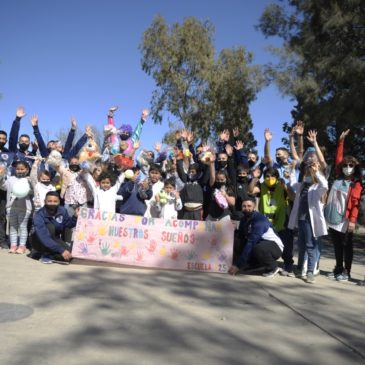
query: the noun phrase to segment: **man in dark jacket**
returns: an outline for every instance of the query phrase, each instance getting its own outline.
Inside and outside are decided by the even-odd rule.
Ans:
[[[42,256],[41,261],[48,264],[54,260],[68,262],[72,259],[71,250],[71,244],[72,228],[76,226],[77,218],[76,216],[70,217],[67,212],[66,208],[60,205],[60,198],[57,192],[51,191],[46,194],[44,207],[43,207],[35,213],[33,221],[35,231],[31,238],[32,249]]]
[[[245,269],[248,265],[252,265],[256,267],[264,267],[265,271],[263,275],[267,277],[274,277],[280,270],[277,264],[277,260],[281,257],[283,249],[283,243],[273,229],[267,218],[262,214],[255,210],[256,206],[256,202],[255,198],[247,197],[242,202],[242,207],[243,217],[240,222],[235,242],[233,264],[228,271],[231,275],[235,275],[240,269]]]

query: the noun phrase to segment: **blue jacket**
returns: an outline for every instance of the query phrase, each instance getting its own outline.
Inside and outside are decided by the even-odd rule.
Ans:
[[[54,216],[49,215],[45,207],[43,207],[35,213],[33,220],[36,235],[42,244],[53,252],[62,253],[66,250],[52,239],[50,234],[47,228],[47,224],[52,224],[55,228],[56,236],[60,238],[66,228],[72,228],[76,226],[77,219],[76,216],[70,217],[67,212],[67,211],[63,206],[59,206],[57,212]]]
[[[127,181],[122,184],[117,194],[123,196],[123,200],[119,209],[119,213],[121,214],[136,215],[143,216],[145,212],[147,207],[145,201],[152,198],[153,193],[151,188],[143,192],[145,196],[141,196],[141,192],[139,191],[137,183],[131,181]]]
[[[263,236],[271,227],[270,223],[266,217],[262,214],[256,211],[254,211],[251,217],[247,218],[244,215],[239,224],[238,233],[240,238],[246,241],[243,252],[235,264],[239,267],[241,267],[246,264],[249,260],[254,246],[263,239]]]

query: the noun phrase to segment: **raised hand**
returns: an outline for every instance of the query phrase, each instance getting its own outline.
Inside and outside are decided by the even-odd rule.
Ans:
[[[161,150],[161,144],[158,142],[156,142],[154,146],[154,148],[159,154]]]
[[[233,148],[230,144],[226,144],[225,149],[228,156],[232,156],[233,152]]]
[[[21,118],[22,118],[26,115],[24,107],[20,106],[16,109],[16,117]]]
[[[144,109],[142,112],[141,119],[144,121],[146,121],[148,117],[149,113],[149,110],[148,109]]]
[[[317,140],[317,131],[313,130],[309,130],[308,132],[307,139],[310,143],[315,144]]]
[[[86,134],[88,138],[93,139],[94,137],[92,129],[90,125],[88,125],[87,127],[86,125],[85,134]]]
[[[189,144],[193,143],[194,137],[193,133],[190,131],[188,131],[187,134],[187,139],[186,137],[188,144]]]
[[[350,133],[350,129],[346,129],[348,130],[343,131],[340,136],[339,139],[340,140],[344,140],[349,133]]]
[[[271,141],[273,137],[271,132],[267,127],[264,131],[264,137],[266,142],[270,142]]]
[[[235,144],[234,148],[239,151],[240,150],[244,148],[244,144],[241,140],[237,140]]]
[[[181,130],[181,136],[185,141],[187,138],[187,136],[188,132],[185,128]]]
[[[253,170],[252,170],[251,174],[253,178],[255,178],[259,179],[261,175],[261,171],[260,168],[256,167],[258,168],[256,168]]]
[[[33,127],[38,126],[38,117],[37,115],[33,115],[30,120]]]
[[[304,131],[304,125],[303,121],[297,121],[295,126],[293,127],[294,131],[298,136],[303,135]]]
[[[71,129],[76,130],[77,126],[77,124],[75,116],[72,116],[71,121]]]

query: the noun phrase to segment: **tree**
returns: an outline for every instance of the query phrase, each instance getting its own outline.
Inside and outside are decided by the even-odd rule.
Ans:
[[[232,50],[223,50],[216,61],[213,43],[213,25],[208,22],[201,22],[192,17],[186,18],[182,24],[175,23],[169,28],[162,16],[157,16],[144,34],[140,48],[142,52],[142,69],[154,78],[157,85],[152,97],[151,116],[155,123],[161,123],[164,112],[168,112],[187,128],[193,131],[196,136],[205,140],[225,128],[240,127],[243,132],[242,137],[249,147],[257,145],[250,131],[252,124],[248,109],[249,103],[253,100],[262,83],[262,79],[258,68],[252,67],[252,72],[248,65],[252,60],[252,56],[242,47]]]
[[[266,37],[277,36],[283,39],[283,48],[271,50],[279,57],[279,62],[275,64],[267,64],[266,75],[277,84],[282,94],[291,96],[297,103],[292,113],[294,120],[304,120],[307,128],[317,129],[320,143],[328,149],[329,155],[333,157],[338,137],[344,129],[351,128],[352,132],[347,141],[348,152],[364,159],[365,153],[363,146],[365,139],[365,101],[364,97],[365,89],[365,3],[361,0],[332,0],[287,0],[284,5],[272,4],[266,8],[260,19],[258,27]],[[284,124],[284,132],[291,130],[291,124]]]

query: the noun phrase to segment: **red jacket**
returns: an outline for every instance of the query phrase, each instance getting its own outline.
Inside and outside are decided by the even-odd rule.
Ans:
[[[362,190],[363,188],[361,180],[353,180],[350,185],[348,194],[348,198],[346,212],[346,218],[348,218],[350,222],[355,223],[357,219],[358,215],[359,208]],[[335,170],[336,176],[339,176],[341,172],[340,169],[340,165],[343,159],[344,139],[338,142],[335,161]]]

